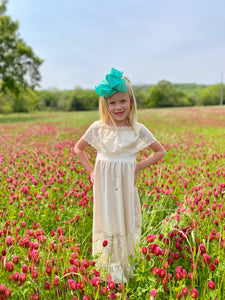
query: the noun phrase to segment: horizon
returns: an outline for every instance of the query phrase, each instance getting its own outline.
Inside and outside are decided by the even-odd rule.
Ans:
[[[36,88],[37,91],[47,90],[52,91],[56,90],[61,91],[69,91],[74,90],[79,88],[85,90],[95,90],[95,88],[87,88],[79,86],[75,86],[74,88],[68,89],[61,89],[54,87],[47,89],[42,89]],[[212,86],[218,84],[222,84],[218,82],[219,83],[212,84],[196,83],[192,82],[188,83],[180,82],[182,83],[169,82],[173,85],[192,85],[203,86],[207,87],[208,86]],[[134,87],[150,86],[154,86],[155,85],[159,83],[151,84],[146,83],[138,84],[132,84],[131,82],[131,86]],[[162,80],[159,81],[169,81],[164,79]]]

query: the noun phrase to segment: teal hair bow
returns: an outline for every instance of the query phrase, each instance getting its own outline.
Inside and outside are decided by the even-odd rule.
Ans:
[[[122,79],[123,72],[120,71],[113,68],[111,68],[111,69],[106,76],[105,79],[100,82],[99,85],[95,86],[95,89],[99,96],[107,98],[119,91],[120,92],[126,92],[127,90],[126,82],[125,79]]]

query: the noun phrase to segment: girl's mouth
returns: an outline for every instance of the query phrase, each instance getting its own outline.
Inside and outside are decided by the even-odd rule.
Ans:
[[[123,111],[121,112],[115,112],[115,115],[119,116],[123,115],[124,112]]]

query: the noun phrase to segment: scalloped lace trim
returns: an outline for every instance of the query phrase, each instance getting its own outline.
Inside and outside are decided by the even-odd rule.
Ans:
[[[100,269],[102,271],[105,273],[110,274],[112,279],[115,283],[127,283],[128,279],[132,277],[135,266],[131,266],[129,262],[127,261],[126,263],[122,264],[121,262],[104,264],[102,263],[97,262],[96,264]],[[104,275],[100,277],[104,279],[106,278],[106,274],[104,277]]]
[[[126,235],[122,233],[118,233],[114,234],[93,231],[93,255],[99,255],[96,261],[96,266],[103,271],[111,274],[112,278],[116,283],[127,282],[127,279],[133,274],[134,266],[130,266],[129,259],[129,255],[135,256],[135,247],[138,247],[140,240],[141,229],[139,228],[134,232],[136,233],[128,232]],[[107,246],[103,248],[103,240],[108,242]]]

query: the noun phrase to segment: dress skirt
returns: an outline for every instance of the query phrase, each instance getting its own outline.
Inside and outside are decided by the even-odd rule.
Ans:
[[[93,222],[93,226],[92,249],[93,255],[97,257],[96,264],[101,270],[111,274],[113,281],[117,283],[127,282],[128,277],[132,275],[132,267],[129,263],[129,255],[135,256],[135,249],[138,245],[140,241],[141,229],[141,211],[140,202],[136,186],[134,184],[134,175],[136,164],[136,155],[132,155],[125,157],[115,156],[111,156],[103,154],[98,154],[96,159],[95,170],[95,179],[93,191],[94,195]],[[109,242],[104,248],[103,241]]]

